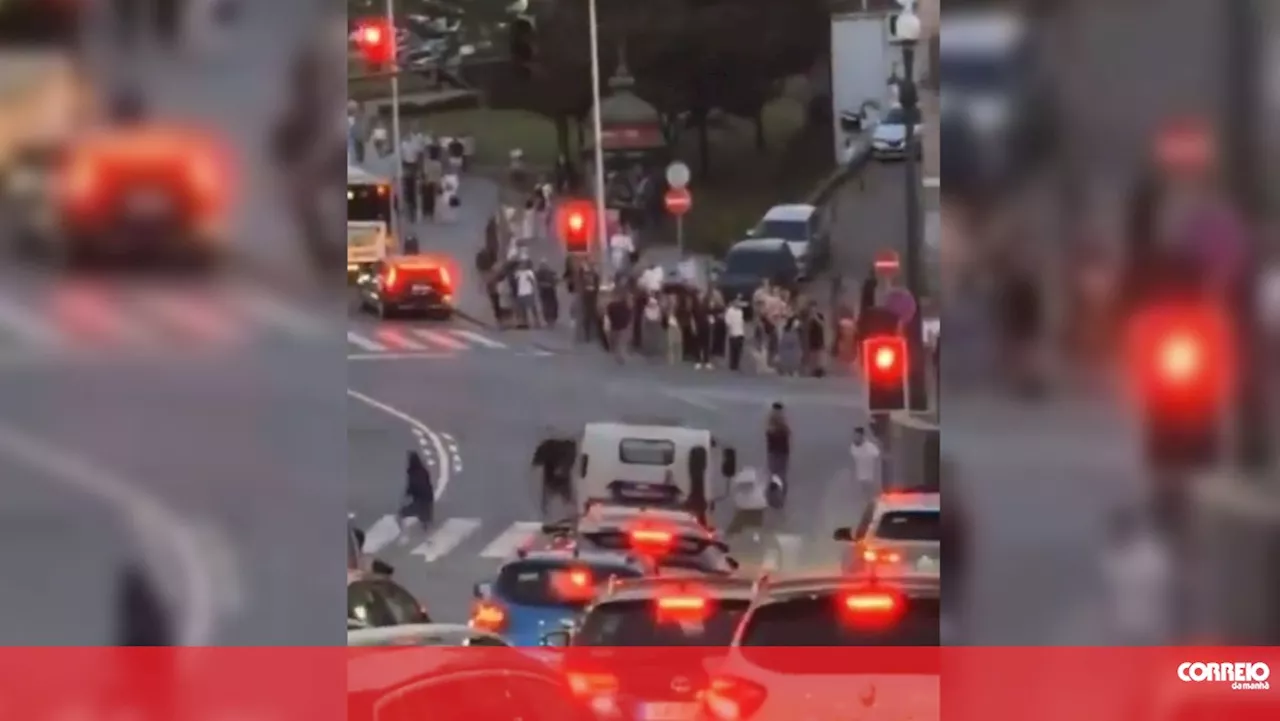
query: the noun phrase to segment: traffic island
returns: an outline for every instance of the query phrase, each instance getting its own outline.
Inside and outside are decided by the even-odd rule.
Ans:
[[[1236,472],[1222,472],[1199,478],[1194,486],[1191,525],[1193,555],[1192,586],[1193,632],[1202,632],[1215,644],[1229,645],[1280,646],[1280,471],[1260,476],[1252,476]]]

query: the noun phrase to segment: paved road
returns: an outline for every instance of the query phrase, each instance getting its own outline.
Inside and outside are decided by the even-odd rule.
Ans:
[[[379,516],[394,509],[405,448],[422,438],[437,471],[447,465],[449,475],[432,528],[410,530],[404,537],[386,542],[380,555],[397,567],[397,578],[423,597],[439,619],[464,620],[472,583],[488,579],[505,559],[537,533],[542,520],[537,504],[536,480],[529,467],[530,454],[546,428],[577,429],[587,421],[629,416],[676,418],[705,425],[728,443],[742,449],[744,463],[762,463],[758,446],[764,414],[773,399],[788,404],[799,443],[790,508],[776,526],[781,540],[743,555],[747,564],[759,564],[768,550],[784,568],[822,564],[836,556],[829,535],[834,527],[854,522],[862,502],[848,490],[844,474],[845,438],[831,429],[852,427],[861,414],[857,394],[835,399],[828,390],[802,381],[766,383],[707,377],[678,369],[666,375],[639,368],[616,368],[593,355],[565,353],[553,357],[479,350],[455,357],[352,363],[350,388],[376,402],[395,408],[395,415],[383,409],[353,412],[351,467],[376,469],[376,476],[350,492],[362,526],[387,528]],[[416,438],[405,417],[423,425]]]
[[[143,288],[120,284],[83,287],[6,272],[0,287],[0,467],[5,543],[0,641],[6,644],[108,644],[115,638],[113,603],[117,572],[124,561],[142,562],[168,596],[184,641],[216,644],[335,645],[343,641],[337,618],[344,603],[336,568],[343,514],[344,400],[337,391],[346,372],[340,341],[342,303],[253,291],[271,301],[245,303],[243,289],[230,287]],[[300,251],[272,188],[273,175],[262,158],[268,122],[277,108],[287,57],[305,29],[310,3],[284,2],[248,8],[243,32],[226,38],[225,52],[205,58],[147,59],[137,63],[163,114],[204,122],[225,133],[238,152],[244,201],[236,215],[234,243],[283,268],[296,267]],[[102,62],[107,75],[120,66]]]

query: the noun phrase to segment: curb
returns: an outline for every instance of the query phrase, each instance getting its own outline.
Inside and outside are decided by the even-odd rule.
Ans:
[[[455,307],[454,312],[455,317],[482,329],[505,334],[508,330],[500,328],[495,322],[481,319],[477,316]],[[571,341],[565,344],[554,344],[543,340],[533,339],[527,342],[535,348],[548,352],[559,354],[570,351],[574,345]]]

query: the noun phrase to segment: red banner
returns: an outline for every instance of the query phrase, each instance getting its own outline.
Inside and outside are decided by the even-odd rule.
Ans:
[[[1092,649],[1004,649],[740,648],[620,648],[528,649],[387,647],[372,649],[6,649],[0,656],[0,710],[6,718],[33,720],[120,718],[207,721],[499,721],[559,721],[616,719],[620,721],[928,721],[1027,721],[1270,721],[1280,718],[1280,691],[1271,688],[1270,669],[1280,663],[1280,650],[1264,648]]]

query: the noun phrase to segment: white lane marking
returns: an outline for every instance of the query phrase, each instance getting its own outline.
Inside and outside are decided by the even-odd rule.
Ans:
[[[347,389],[348,396],[404,422],[427,438],[435,452],[440,459],[447,458],[444,442],[439,436],[422,422],[399,410],[352,389]],[[435,482],[435,496],[437,500],[441,498],[451,479],[452,474],[450,467],[442,462]]]
[[[396,348],[401,350],[422,351],[429,350],[424,346],[409,338],[399,330],[390,328],[383,328],[378,330],[376,334],[379,341],[386,346]]]
[[[398,361],[421,360],[436,360],[446,358],[456,358],[454,354],[434,352],[415,352],[411,353],[387,353],[365,354],[348,354],[347,361]]]
[[[503,349],[507,348],[506,344],[476,332],[464,329],[451,329],[449,332],[454,335],[479,345],[492,349]]]
[[[386,350],[384,346],[364,336],[349,330],[347,333],[347,341],[352,344],[357,346],[366,351],[377,353]]]
[[[457,339],[438,331],[423,329],[413,329],[412,331],[415,335],[433,345],[452,350],[465,350],[468,348],[467,344]]]
[[[24,309],[21,304],[6,300],[0,302],[0,327],[13,334],[21,337],[23,342],[47,348],[55,348],[61,344],[61,339],[58,333],[40,321],[29,312]]]
[[[379,518],[365,530],[365,541],[362,547],[363,551],[368,554],[376,554],[385,548],[393,544],[402,532],[401,524],[394,514],[385,514]]]
[[[144,313],[159,320],[174,332],[184,334],[184,339],[198,339],[217,343],[230,342],[240,333],[233,320],[223,314],[214,306],[198,298],[185,297],[178,293],[159,294],[145,293],[136,297],[133,304],[146,309]]]
[[[278,299],[274,298],[259,290],[237,289],[231,295],[232,301],[253,316],[300,336],[318,337],[328,335],[333,327],[321,317],[309,313]]]
[[[164,580],[176,580],[180,586],[181,605],[184,612],[181,622],[180,645],[201,646],[213,644],[217,619],[216,605],[223,584],[239,582],[219,577],[219,569],[210,560],[216,552],[228,558],[235,557],[229,547],[216,551],[203,547],[212,539],[193,531],[193,521],[168,507],[139,484],[109,473],[102,465],[70,454],[61,449],[4,425],[0,425],[0,449],[12,459],[42,473],[50,479],[95,497],[126,517],[137,534],[144,550],[154,558],[163,553],[172,561],[164,566]]]
[[[431,533],[425,541],[411,551],[411,555],[420,556],[427,563],[433,562],[454,550],[468,537],[481,527],[481,520],[473,518],[449,518]]]
[[[479,555],[483,558],[504,559],[513,556],[526,543],[541,533],[542,524],[538,522],[515,522],[481,551]]]

